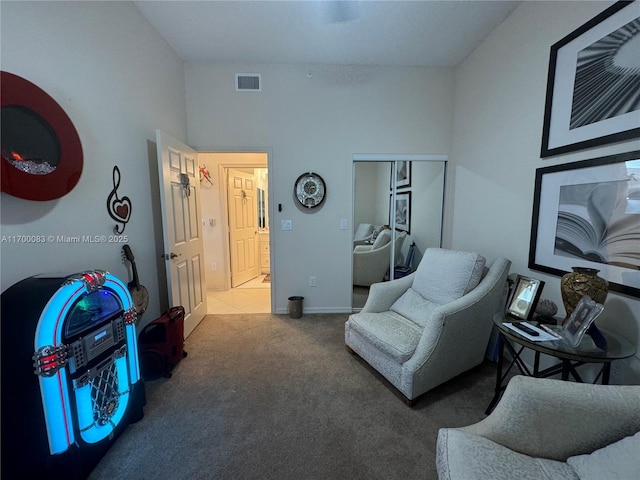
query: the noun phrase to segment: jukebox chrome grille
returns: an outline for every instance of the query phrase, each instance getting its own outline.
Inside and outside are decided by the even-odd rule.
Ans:
[[[115,363],[112,362],[96,376],[90,380],[91,388],[91,397],[93,409],[93,417],[95,423],[102,426],[110,422],[111,418],[116,410],[119,402],[118,383],[117,373]]]
[[[85,406],[90,408],[89,416],[83,416],[81,432],[86,432],[92,429],[110,424],[114,426],[117,422],[114,417],[120,417],[122,413],[118,407],[122,396],[129,393],[128,384],[126,376],[126,365],[124,369],[124,378],[121,377],[123,370],[118,368],[118,364],[124,365],[127,350],[124,344],[108,358],[73,382],[77,394],[84,392],[79,398],[87,398]]]

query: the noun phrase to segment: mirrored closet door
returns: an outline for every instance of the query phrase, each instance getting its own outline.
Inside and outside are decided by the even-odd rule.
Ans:
[[[354,311],[359,311],[366,301],[370,285],[409,274],[416,268],[426,247],[441,247],[446,158],[442,155],[354,155],[354,182],[353,295],[352,306]]]

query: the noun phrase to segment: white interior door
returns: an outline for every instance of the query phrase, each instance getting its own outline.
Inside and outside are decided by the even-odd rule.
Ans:
[[[170,306],[182,305],[185,309],[185,338],[191,333],[206,314],[206,301],[204,275],[204,259],[200,205],[200,191],[198,159],[196,151],[157,129],[156,134],[161,204],[163,223],[164,251]]]
[[[257,218],[256,179],[254,175],[238,170],[228,169],[228,190],[231,280],[231,286],[235,287],[258,276],[260,272],[259,253],[259,242]]]

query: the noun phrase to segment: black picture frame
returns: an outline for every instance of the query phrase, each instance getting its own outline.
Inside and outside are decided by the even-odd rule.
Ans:
[[[545,283],[541,280],[521,275],[517,275],[512,292],[506,307],[506,312],[509,316],[526,321],[531,319],[534,313]]]
[[[395,215],[395,230],[403,231],[410,235],[411,217],[411,191],[407,191],[405,192],[396,192],[395,199],[395,205],[392,209],[392,203],[393,195],[390,195],[389,206],[389,225],[393,225],[393,221],[392,215]]]
[[[411,179],[412,161],[396,161],[397,169],[394,177],[394,163],[391,164],[391,175],[390,190],[396,189],[397,190],[411,187]]]
[[[609,290],[640,298],[640,150],[630,152],[537,169],[536,174],[528,265],[530,269],[561,276],[570,271],[575,266],[597,269],[600,276],[609,282]]]
[[[640,111],[637,106],[640,99],[640,78],[638,56],[621,54],[631,61],[631,66],[626,62],[611,68],[616,56],[633,36],[640,35],[640,2],[619,1],[553,45],[550,53],[541,152],[542,158],[640,137]],[[598,82],[586,83],[595,77],[598,71],[603,73]],[[596,49],[600,55],[592,55]]]

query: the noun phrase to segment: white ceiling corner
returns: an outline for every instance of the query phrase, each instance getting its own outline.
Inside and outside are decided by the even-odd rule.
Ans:
[[[516,1],[477,1],[473,0],[355,1],[343,2],[310,0],[296,1],[252,1],[238,0],[162,1],[146,0],[133,3],[185,62],[322,64],[456,67],[522,2]]]

